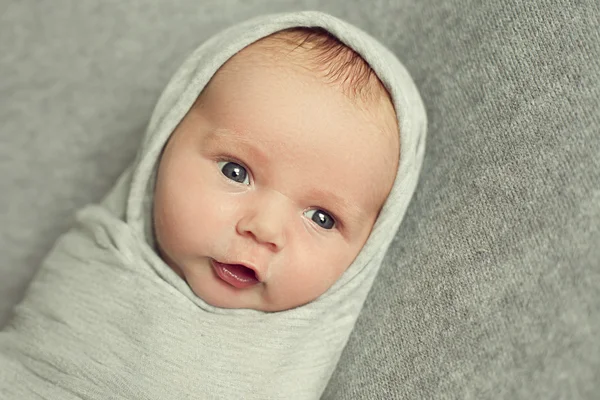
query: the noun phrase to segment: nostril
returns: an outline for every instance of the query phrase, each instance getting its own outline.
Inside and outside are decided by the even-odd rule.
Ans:
[[[263,217],[259,218],[255,215],[247,215],[240,219],[236,225],[236,230],[239,235],[252,240],[259,244],[266,246],[272,251],[278,251],[283,245],[285,241],[285,235],[284,228],[280,225],[280,221],[272,221],[271,219]]]

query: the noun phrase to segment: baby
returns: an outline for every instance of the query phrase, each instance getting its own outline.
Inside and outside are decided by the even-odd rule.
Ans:
[[[195,293],[209,304],[219,307],[279,311],[303,305],[323,294],[344,272],[364,245],[381,208],[391,189],[398,165],[399,143],[397,118],[388,93],[371,68],[359,55],[322,28],[292,28],[271,35],[243,49],[220,68],[172,135],[160,160],[154,198],[155,237],[161,256],[190,286]]]
[[[423,155],[426,122],[423,104],[407,71],[391,53],[364,32],[332,16],[314,11],[259,17],[222,32],[201,45],[178,70],[157,103],[136,158],[101,204],[90,205],[78,212],[76,225],[61,237],[43,263],[8,325],[0,333],[0,399],[113,399],[316,399],[322,395],[415,189]]]

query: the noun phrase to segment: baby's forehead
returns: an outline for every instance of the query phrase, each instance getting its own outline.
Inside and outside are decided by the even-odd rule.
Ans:
[[[391,98],[385,87],[369,64],[356,52],[323,28],[313,27],[295,27],[276,32],[246,47],[240,53],[253,52],[274,62],[302,68],[318,76],[326,83],[338,87],[349,97],[361,103],[370,103],[384,98],[391,102]]]
[[[398,140],[398,121],[391,96],[370,65],[356,52],[323,28],[296,27],[280,31],[263,38],[247,46],[230,59],[220,70],[232,70],[243,73],[245,66],[237,61],[243,58],[250,58],[254,65],[280,66],[282,73],[289,73],[290,68],[313,75],[324,84],[341,91],[360,111],[369,113],[387,134],[393,136],[392,140]]]

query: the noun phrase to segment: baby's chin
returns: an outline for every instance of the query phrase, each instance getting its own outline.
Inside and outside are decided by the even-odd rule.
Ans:
[[[250,309],[265,312],[281,312],[296,308],[307,304],[313,300],[300,302],[291,302],[288,297],[274,298],[269,291],[268,285],[264,283],[260,283],[253,287],[242,289],[237,289],[222,281],[211,268],[203,271],[199,271],[191,276],[185,277],[188,285],[197,296],[210,306],[226,309]]]
[[[269,311],[269,304],[263,301],[262,296],[263,289],[264,284],[260,283],[254,286],[243,289],[238,289],[223,281],[214,270],[208,261],[200,265],[196,265],[192,268],[180,268],[183,273],[182,277],[193,291],[195,295],[211,306],[219,308],[232,309],[253,309],[261,311]]]
[[[236,288],[222,280],[215,271],[208,257],[191,265],[183,263],[180,265],[172,259],[158,247],[157,252],[166,265],[185,281],[195,295],[211,306],[226,309],[250,309],[265,312],[281,312],[300,307],[309,303],[320,297],[320,294],[308,299],[291,299],[289,293],[278,292],[272,285],[262,282],[250,287],[242,289]]]

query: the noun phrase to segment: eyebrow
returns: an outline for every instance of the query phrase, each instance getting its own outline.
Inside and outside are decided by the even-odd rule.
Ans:
[[[237,132],[226,128],[217,128],[210,131],[205,139],[207,144],[209,144],[219,138],[235,138],[240,140],[229,144],[234,147],[246,151],[255,159],[262,163],[267,163],[269,157],[265,152],[258,147],[254,145],[252,140],[241,135]]]

